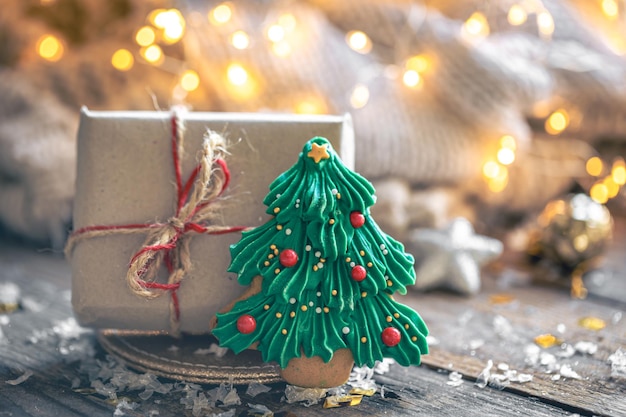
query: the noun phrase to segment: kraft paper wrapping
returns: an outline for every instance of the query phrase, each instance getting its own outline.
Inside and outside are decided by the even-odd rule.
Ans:
[[[76,194],[74,210],[74,230],[95,225],[121,225],[165,221],[175,213],[176,190],[170,140],[170,112],[98,112],[82,109],[78,136],[78,156]],[[196,163],[196,156],[207,128],[220,133],[227,139],[229,155],[225,158],[232,175],[231,184],[218,202],[220,209],[213,223],[228,226],[257,226],[267,222],[266,207],[262,202],[272,181],[297,161],[297,157],[306,141],[315,136],[328,138],[348,166],[354,167],[354,138],[350,116],[313,116],[274,114],[220,113],[182,113],[184,124],[184,152],[181,165],[184,179],[188,177]],[[169,314],[170,295],[166,292],[159,298],[148,300],[133,294],[127,286],[126,275],[130,258],[141,248],[145,235],[121,235],[88,238],[78,242],[71,253],[72,281],[72,301],[75,314],[80,324],[88,327],[150,331],[167,331],[170,325]],[[230,261],[229,246],[240,239],[240,232],[224,235],[197,235],[192,238],[190,251],[194,267],[183,280],[178,295],[180,302],[180,330],[189,333],[208,333],[209,321],[219,309],[246,290],[236,282],[236,275],[226,271]],[[159,281],[165,283],[167,272],[163,266]]]

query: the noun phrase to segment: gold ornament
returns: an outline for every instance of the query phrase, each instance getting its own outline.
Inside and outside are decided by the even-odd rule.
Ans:
[[[572,281],[572,294],[578,298],[584,298],[587,294],[582,282],[582,276],[601,256],[605,251],[612,237],[613,221],[609,211],[605,206],[594,201],[588,196],[584,194],[576,194],[549,202],[538,218],[540,229],[529,250],[529,254],[548,259],[571,271]]]

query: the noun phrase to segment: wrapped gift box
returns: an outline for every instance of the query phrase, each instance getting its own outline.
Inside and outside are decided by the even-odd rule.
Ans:
[[[175,177],[171,149],[171,112],[94,112],[83,108],[78,136],[77,188],[74,210],[74,230],[92,226],[110,226],[164,222],[173,215],[176,205]],[[197,156],[207,129],[218,132],[228,140],[228,154],[225,159],[232,174],[230,185],[218,202],[219,209],[213,223],[228,226],[258,226],[268,219],[262,202],[272,181],[294,163],[305,142],[313,136],[327,137],[349,166],[354,164],[354,140],[350,116],[325,116],[229,113],[189,113],[180,115],[184,126],[184,151],[181,162],[183,178],[187,178],[197,163]],[[114,234],[82,239],[75,244],[70,255],[72,270],[72,302],[76,317],[82,325],[98,328],[127,329],[146,331],[168,331],[170,327],[170,298],[168,294],[150,300],[134,295],[125,281],[130,259],[143,245],[146,234]],[[244,291],[233,274],[226,272],[230,261],[229,245],[240,240],[240,232],[221,235],[197,235],[192,238],[190,248],[193,269],[185,276],[178,291],[181,331],[195,334],[208,332],[209,322],[218,309]]]

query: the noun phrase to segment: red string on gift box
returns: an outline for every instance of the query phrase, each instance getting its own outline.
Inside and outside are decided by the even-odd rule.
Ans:
[[[224,193],[230,183],[230,172],[226,163],[220,156],[223,152],[224,139],[215,132],[208,132],[204,139],[200,161],[184,183],[182,174],[181,155],[184,148],[180,117],[174,112],[171,118],[171,149],[176,181],[176,210],[174,215],[164,223],[113,225],[99,225],[80,228],[70,235],[66,249],[68,256],[79,240],[116,234],[127,234],[148,233],[141,249],[132,256],[127,273],[127,284],[134,293],[144,298],[153,299],[166,293],[170,293],[170,332],[175,335],[179,335],[180,319],[180,306],[177,292],[183,279],[192,267],[189,250],[189,245],[192,233],[216,235],[238,232],[247,229],[243,226],[217,226],[206,223],[214,217],[215,207],[212,203]],[[158,270],[163,261],[169,273],[167,283],[156,282]]]

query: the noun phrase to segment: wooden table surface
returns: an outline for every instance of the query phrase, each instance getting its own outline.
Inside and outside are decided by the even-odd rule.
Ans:
[[[420,294],[412,292],[401,300],[418,310],[428,324],[431,332],[431,353],[424,357],[422,366],[406,368],[395,365],[386,373],[374,376],[377,384],[384,387],[384,398],[379,394],[364,398],[359,406],[323,410],[321,403],[310,407],[284,402],[285,383],[272,384],[270,392],[252,397],[245,395],[246,387],[238,387],[242,405],[200,411],[195,414],[209,416],[236,408],[235,416],[250,415],[248,404],[263,404],[279,416],[301,417],[321,415],[346,416],[378,415],[395,416],[573,416],[626,416],[626,378],[612,376],[609,359],[620,347],[626,349],[626,318],[622,318],[626,303],[619,301],[626,297],[622,252],[622,241],[613,247],[608,267],[617,281],[598,286],[601,296],[592,295],[585,300],[572,299],[564,286],[540,284],[530,279],[532,275],[501,264],[483,277],[484,289],[475,297],[463,297],[443,292]],[[107,353],[99,346],[93,331],[75,326],[70,305],[70,269],[60,254],[37,250],[3,237],[0,241],[0,283],[15,283],[20,289],[21,310],[0,316],[0,416],[101,416],[124,415],[193,416],[193,410],[185,408],[183,390],[174,390],[167,394],[154,393],[147,401],[139,397],[140,391],[126,390],[113,401],[92,388],[89,377],[90,368],[107,365]],[[500,384],[493,377],[490,385],[481,388],[475,381],[491,360],[491,374],[515,373],[523,380]],[[559,339],[560,344],[547,348],[538,347],[533,340],[541,334],[551,334]],[[581,320],[589,317],[602,320],[607,326],[597,331],[581,325]],[[451,383],[451,372],[459,372],[463,378],[459,386]],[[135,403],[135,409],[119,409],[119,400]],[[206,385],[196,388],[205,392],[215,387]],[[588,353],[595,346],[597,351]]]

